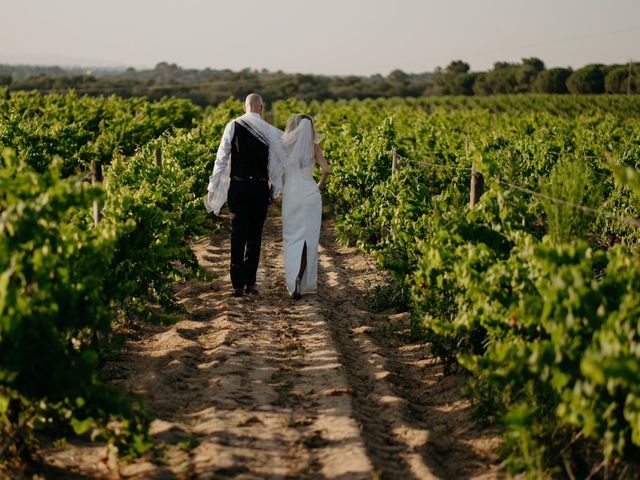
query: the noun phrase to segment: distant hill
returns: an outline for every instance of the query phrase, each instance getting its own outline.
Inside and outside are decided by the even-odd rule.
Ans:
[[[249,92],[256,91],[261,93],[267,102],[280,99],[297,98],[304,100],[349,99],[388,97],[415,97],[437,95],[484,95],[530,93],[587,94],[610,93],[640,93],[640,64],[614,65],[593,64],[574,70],[570,68],[547,68],[542,60],[532,57],[522,59],[522,63],[496,62],[493,69],[482,72],[471,72],[468,63],[460,60],[453,61],[446,68],[438,68],[433,72],[407,73],[397,69],[387,75],[355,76],[332,76],[249,69],[234,71],[227,69],[187,69],[172,63],[162,62],[149,69],[105,67],[70,67],[0,64],[0,86],[7,85],[11,91],[36,90],[45,93],[73,90],[80,94],[97,95],[143,96],[153,99],[169,96],[187,98],[200,105],[215,105],[230,97],[243,98]]]
[[[118,75],[125,71],[125,68],[107,67],[83,67],[79,66],[73,67],[49,66],[15,64],[0,64],[0,75],[11,75],[13,81],[20,81],[32,77],[42,76],[57,77],[66,77],[73,76],[92,75],[98,78],[113,75]]]
[[[242,98],[250,91],[259,91],[267,101],[295,97],[307,100],[337,98],[357,98],[399,96],[420,96],[427,90],[430,81],[431,73],[409,74],[397,70],[385,77],[381,75],[364,76],[329,76],[244,69],[239,71],[206,69],[187,69],[171,63],[160,62],[153,69],[66,67],[0,64],[0,85],[9,85],[11,90],[37,90],[45,93],[66,91],[72,89],[78,93],[93,95],[116,94],[124,97],[145,96],[153,99],[168,96],[188,98],[198,104],[205,105],[217,104],[231,96]]]
[[[71,67],[15,64],[0,64],[0,75],[11,75],[14,82],[34,77],[45,76],[58,77],[91,76],[95,78],[107,78],[132,79],[144,81],[169,82],[196,82],[227,78],[237,73],[250,74],[267,74],[272,73],[286,75],[283,71],[273,72],[262,70],[243,69],[239,72],[235,72],[229,69],[185,69],[174,63],[160,62],[152,69],[136,69],[132,67],[91,67],[75,66]],[[428,80],[431,74],[427,72],[415,74],[406,74],[410,78],[418,80]],[[314,76],[332,78],[340,78],[340,76],[334,76],[312,75]],[[380,74],[369,77],[361,76],[357,78],[365,78],[380,77]],[[308,75],[306,74],[291,74],[287,75]]]

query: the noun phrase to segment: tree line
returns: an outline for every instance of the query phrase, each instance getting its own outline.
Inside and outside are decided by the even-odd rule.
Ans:
[[[606,65],[600,64],[590,64],[576,70],[560,67],[546,69],[543,61],[538,58],[523,58],[521,63],[496,62],[491,70],[484,72],[471,72],[469,64],[462,61],[453,61],[445,69],[437,68],[433,75],[430,93],[434,95],[475,95],[479,96],[497,94],[536,93],[567,94],[640,93],[640,63]]]
[[[199,105],[216,105],[230,97],[242,98],[249,91],[260,91],[268,102],[292,97],[303,100],[352,99],[451,95],[482,96],[498,94],[537,93],[567,94],[640,93],[640,63],[606,65],[591,64],[575,70],[568,67],[547,68],[542,60],[532,57],[523,59],[520,63],[496,62],[491,70],[472,72],[468,63],[460,60],[453,61],[447,66],[428,73],[409,73],[396,69],[387,75],[355,76],[332,76],[246,69],[240,71],[204,69],[186,69],[172,63],[161,62],[152,69],[138,70],[133,68],[86,70],[75,68],[0,65],[0,86],[8,86],[11,91],[34,90],[46,93],[73,90],[81,94],[96,95],[116,94],[124,98],[138,96],[159,99],[165,96],[187,98]]]

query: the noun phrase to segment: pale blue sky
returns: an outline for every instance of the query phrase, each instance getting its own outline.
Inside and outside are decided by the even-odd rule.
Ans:
[[[53,64],[114,65],[150,67],[161,61],[197,68],[234,69],[250,68],[326,74],[387,74],[396,67],[408,72],[430,71],[455,59],[468,61],[474,71],[491,68],[494,61],[518,61],[523,57],[538,56],[549,66],[582,66],[588,63],[623,63],[631,59],[640,61],[640,0],[389,0],[326,0],[314,2],[297,0],[0,0],[2,23],[0,30],[0,62]]]

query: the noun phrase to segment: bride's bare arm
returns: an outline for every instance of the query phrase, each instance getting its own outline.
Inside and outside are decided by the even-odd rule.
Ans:
[[[315,158],[322,171],[322,175],[320,181],[318,182],[318,186],[321,190],[324,189],[325,184],[330,172],[329,166],[327,161],[323,154],[322,150],[316,143],[315,148]]]

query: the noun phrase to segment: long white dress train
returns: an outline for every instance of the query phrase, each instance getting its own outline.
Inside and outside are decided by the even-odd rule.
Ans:
[[[306,269],[300,283],[300,293],[317,289],[318,249],[322,212],[321,194],[313,176],[314,164],[303,167],[296,161],[291,161],[285,166],[284,181],[282,196],[282,215],[285,273],[287,288],[290,293],[294,292],[296,279],[300,270],[303,249],[306,242]]]

